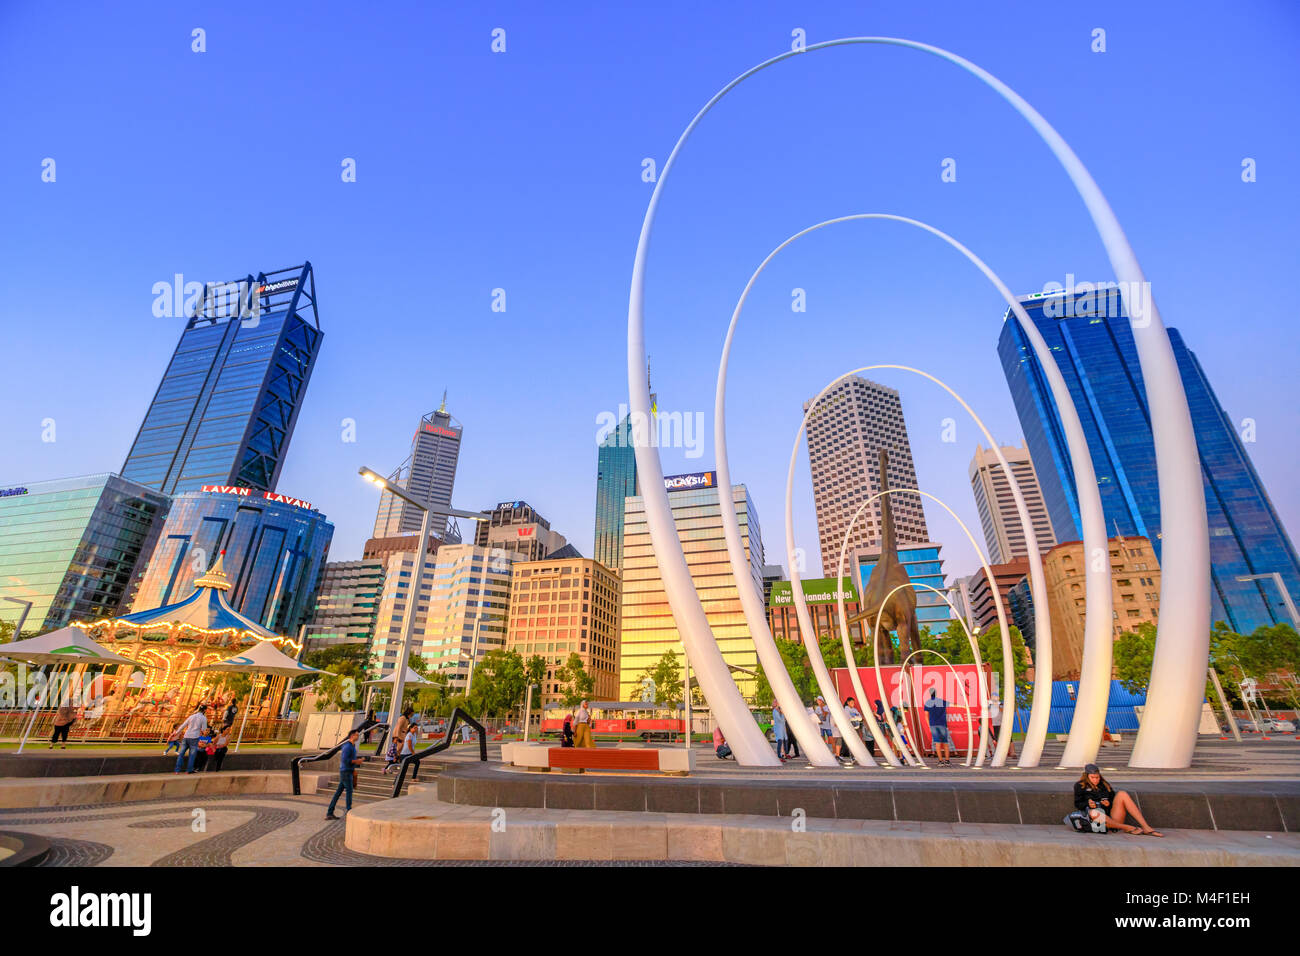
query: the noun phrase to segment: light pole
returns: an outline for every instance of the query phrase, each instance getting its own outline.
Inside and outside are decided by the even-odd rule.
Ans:
[[[524,716],[524,722],[522,742],[526,743],[528,740],[530,726],[531,710],[531,698],[534,687],[537,687],[540,693],[540,685],[529,683],[527,687]]]
[[[24,605],[23,609],[15,625],[11,640],[14,641],[21,639],[22,628],[29,613],[33,605],[33,602],[11,597],[5,597],[4,600],[17,604]]]
[[[1280,592],[1283,602],[1289,613],[1294,627],[1300,632],[1300,616],[1280,573],[1276,572],[1237,576],[1236,579],[1239,583],[1271,578]]]
[[[472,684],[472,678],[477,655],[479,632],[480,625],[482,618],[482,611],[480,607],[479,613],[475,617],[474,627],[470,652],[468,672],[466,680],[465,693],[466,698],[468,699]]]

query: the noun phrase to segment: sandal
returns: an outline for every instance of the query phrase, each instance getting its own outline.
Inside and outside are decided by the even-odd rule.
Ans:
[[[1147,829],[1139,831],[1139,835],[1148,835],[1156,837],[1163,837],[1164,834],[1152,828],[1147,828]]]

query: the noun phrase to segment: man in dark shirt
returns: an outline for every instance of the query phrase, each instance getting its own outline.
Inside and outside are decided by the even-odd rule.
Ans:
[[[940,766],[951,766],[950,757],[951,753],[950,748],[951,740],[946,721],[946,713],[947,703],[946,699],[938,698],[936,690],[931,688],[929,699],[925,702],[924,707],[929,720],[932,740],[935,748],[935,752]]]
[[[346,812],[352,809],[354,771],[361,762],[357,755],[356,743],[359,737],[359,729],[354,729],[349,732],[347,739],[342,746],[339,757],[339,783],[329,805],[325,819],[330,820],[339,819],[333,814],[340,796],[346,791]]]

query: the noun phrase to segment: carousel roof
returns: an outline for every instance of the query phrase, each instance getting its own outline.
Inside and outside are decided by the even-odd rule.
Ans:
[[[146,628],[169,626],[184,627],[205,631],[245,631],[265,639],[277,639],[281,637],[235,610],[227,602],[225,593],[231,586],[223,570],[224,550],[209,571],[195,580],[195,591],[182,601],[153,609],[128,614],[113,619],[112,624]]]

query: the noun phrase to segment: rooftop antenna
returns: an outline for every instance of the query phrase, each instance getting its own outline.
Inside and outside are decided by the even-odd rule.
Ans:
[[[442,402],[438,411],[441,415],[446,413],[446,403],[447,391],[445,388],[442,399]]]

